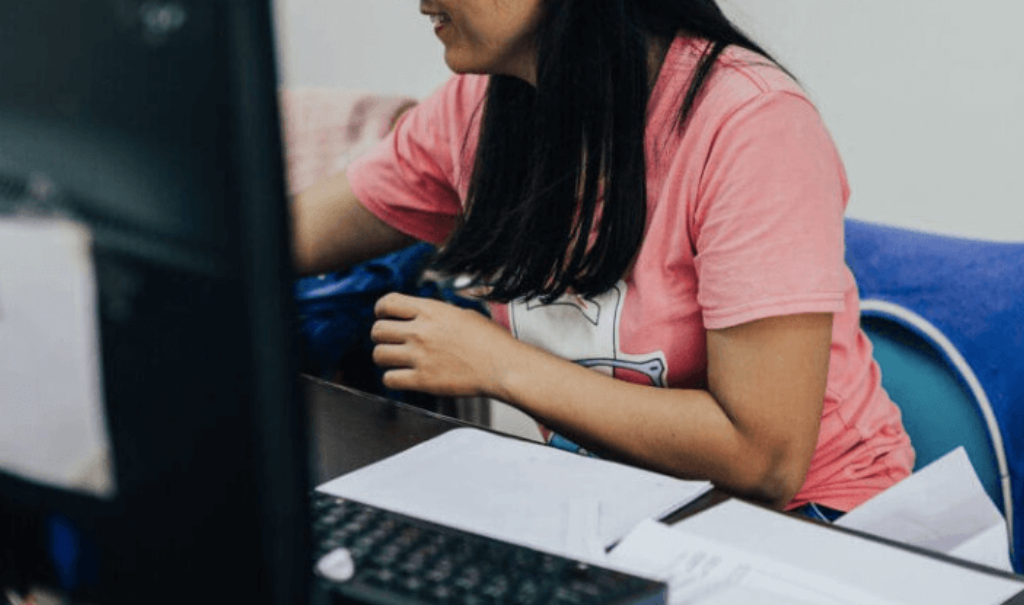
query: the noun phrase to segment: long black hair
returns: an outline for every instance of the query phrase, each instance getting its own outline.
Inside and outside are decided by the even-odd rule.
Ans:
[[[666,48],[679,33],[708,41],[679,109],[679,128],[684,125],[722,50],[733,44],[771,57],[730,22],[714,0],[546,0],[537,40],[537,87],[511,76],[491,75],[483,113],[480,138],[463,219],[438,255],[434,266],[449,274],[471,274],[490,286],[489,300],[502,302],[539,296],[547,303],[570,290],[586,297],[604,292],[624,276],[642,244],[646,221],[646,169],[644,136],[650,88],[649,55],[654,44]]]

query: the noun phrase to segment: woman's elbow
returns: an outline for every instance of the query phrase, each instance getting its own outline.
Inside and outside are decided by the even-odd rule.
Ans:
[[[810,463],[811,454],[795,451],[791,448],[781,447],[761,454],[748,457],[748,463],[739,475],[736,490],[739,496],[762,503],[779,510],[783,509],[793,500],[804,484]]]

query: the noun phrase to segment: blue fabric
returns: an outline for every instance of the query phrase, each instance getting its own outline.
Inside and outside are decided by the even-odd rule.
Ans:
[[[343,356],[354,351],[372,349],[369,335],[374,319],[374,306],[378,298],[392,291],[415,295],[428,296],[434,292],[430,287],[420,286],[419,280],[423,267],[433,254],[433,248],[426,244],[419,244],[356,266],[346,273],[332,273],[296,280],[294,294],[302,339],[305,370],[324,377],[336,369]]]
[[[59,585],[62,590],[73,592],[85,587],[94,589],[99,579],[100,553],[98,546],[94,540],[82,534],[72,521],[63,515],[51,515],[46,523],[50,559]]]
[[[1017,546],[1013,565],[1021,572],[1024,547],[1024,243],[989,242],[931,234],[848,219],[846,223],[846,260],[857,279],[862,298],[883,300],[907,308],[929,321],[949,339],[970,365],[988,396],[1002,433],[1011,481],[1015,513],[1013,541]]]
[[[842,511],[836,510],[823,505],[811,502],[795,509],[790,513],[805,517],[810,519],[828,524],[832,524],[846,514]]]

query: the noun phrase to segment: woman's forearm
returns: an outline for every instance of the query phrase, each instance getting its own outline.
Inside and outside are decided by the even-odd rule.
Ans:
[[[367,210],[356,197],[345,174],[339,173],[326,178],[293,198],[291,202],[293,251],[296,270],[301,274],[311,274],[346,269],[355,264],[414,243],[413,239],[389,226]]]
[[[679,477],[707,479],[729,491],[781,507],[788,503],[803,482],[806,466],[802,460],[796,460],[783,444],[775,445],[764,442],[762,435],[745,433],[729,416],[711,393],[704,390],[663,389],[626,382],[583,367],[514,340],[509,346],[504,372],[493,395],[533,416],[548,427],[603,455]]]

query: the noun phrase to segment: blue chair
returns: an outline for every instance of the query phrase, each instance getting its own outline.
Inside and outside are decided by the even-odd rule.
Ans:
[[[884,386],[901,410],[906,428],[917,452],[916,469],[963,445],[989,496],[1005,515],[1009,529],[1011,558],[1018,574],[1024,570],[1021,553],[1024,548],[1024,243],[998,243],[935,235],[848,219],[846,223],[846,259],[860,286],[862,325],[874,345],[874,355],[882,369]]]

